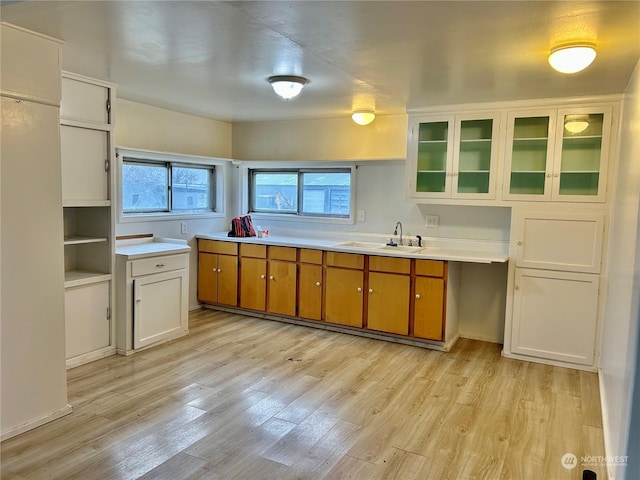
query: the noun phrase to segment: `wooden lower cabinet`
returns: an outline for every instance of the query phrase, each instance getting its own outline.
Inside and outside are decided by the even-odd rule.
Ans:
[[[318,320],[322,320],[322,294],[323,274],[322,265],[300,264],[298,272],[298,316],[305,319]]]
[[[200,252],[198,259],[198,300],[207,303],[214,303],[232,306],[237,306],[238,278],[238,261],[236,256],[222,255]]]
[[[241,257],[240,262],[240,307],[253,310],[266,311],[266,286],[267,264],[266,259]]]
[[[363,294],[364,274],[363,270],[350,269],[334,267],[327,267],[325,275],[325,321],[332,323],[362,328],[363,324]]]
[[[229,242],[204,241],[199,252],[198,299],[205,303],[237,306],[244,309],[341,325],[441,342],[451,342],[457,330],[456,298],[448,290],[448,278],[452,271],[448,262],[444,261],[343,253],[311,249],[239,243],[233,251]],[[447,308],[447,302],[452,299],[454,303],[450,313]]]
[[[415,279],[414,320],[413,336],[427,339],[440,341],[444,340],[445,288],[445,283],[443,278],[424,277],[418,276]]]
[[[370,272],[368,277],[369,283],[368,293],[367,328],[374,330],[404,335],[409,333],[410,275],[401,275],[389,273]]]
[[[297,266],[294,262],[275,260],[270,260],[268,267],[269,271],[268,292],[268,299],[267,310],[271,313],[293,316],[296,316],[296,298]]]

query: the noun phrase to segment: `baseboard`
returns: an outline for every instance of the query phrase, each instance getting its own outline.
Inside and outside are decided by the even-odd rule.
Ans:
[[[570,363],[554,360],[544,359],[535,357],[512,353],[506,353],[503,349],[502,354],[503,357],[518,360],[549,365],[553,366],[585,371],[592,372],[597,372],[597,369],[595,367],[576,364]]]
[[[115,347],[108,347],[92,352],[74,357],[66,360],[66,369],[68,370],[87,363],[116,354],[116,350]]]
[[[503,339],[496,339],[491,337],[480,335],[469,335],[464,333],[460,333],[460,338],[480,341],[502,345],[504,343]]]
[[[605,458],[612,458],[613,453],[611,447],[610,429],[609,426],[608,408],[605,408],[607,402],[603,380],[602,369],[599,367],[597,373],[598,377],[600,397],[603,435],[604,442]],[[607,479],[612,480],[614,477],[612,469],[612,465],[607,462],[606,467],[606,471]]]
[[[73,410],[70,404],[65,407],[42,417],[31,421],[2,433],[0,436],[0,441],[4,441],[30,430],[38,427],[72,413]]]

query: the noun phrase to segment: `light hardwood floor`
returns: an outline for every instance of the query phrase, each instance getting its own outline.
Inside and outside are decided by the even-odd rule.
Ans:
[[[582,479],[581,455],[604,455],[597,376],[589,373],[501,358],[499,345],[461,339],[451,352],[445,353],[332,332],[209,310],[199,310],[190,314],[190,336],[128,357],[113,356],[68,371],[69,399],[75,413],[2,443],[1,479],[251,479],[466,479]],[[578,466],[570,471],[562,467],[560,457],[569,452],[578,456]],[[606,477],[603,466],[590,466],[602,480]]]

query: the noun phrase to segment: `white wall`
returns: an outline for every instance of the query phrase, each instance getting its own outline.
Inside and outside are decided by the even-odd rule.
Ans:
[[[607,455],[639,455],[639,432],[629,432],[629,426],[631,417],[633,380],[637,364],[638,312],[640,289],[640,253],[638,244],[640,219],[640,63],[638,63],[629,85],[624,99],[619,162],[612,211],[607,280],[607,303],[605,309],[601,359],[600,360],[603,409]],[[625,478],[623,465],[612,466],[613,478]],[[629,446],[636,447],[633,452],[626,447],[629,439]],[[633,408],[640,409],[637,404]]]
[[[183,154],[223,158],[231,158],[231,137],[232,127],[230,123],[185,114],[124,100],[118,98],[114,134],[116,146]],[[162,220],[158,221],[116,222],[116,236],[122,236],[140,234],[152,234],[156,236],[183,239],[187,240],[192,249],[190,261],[189,304],[191,308],[197,306],[197,245],[194,237],[196,233],[221,231],[227,229],[231,215],[237,208],[233,191],[226,189],[224,202],[225,214],[223,218]],[[187,234],[181,234],[181,221],[187,224]]]
[[[241,160],[326,160],[397,159],[406,157],[407,139],[407,115],[380,116],[372,123],[366,126],[359,126],[348,117],[334,119],[298,120],[259,122],[241,122],[233,124],[233,158]]]

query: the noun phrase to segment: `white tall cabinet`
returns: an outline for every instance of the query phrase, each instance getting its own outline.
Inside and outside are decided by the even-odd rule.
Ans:
[[[67,72],[62,72],[62,98],[60,114],[60,128],[64,219],[66,354],[68,368],[110,355],[115,354],[115,335],[113,281],[115,260],[114,247],[113,162],[114,158],[112,105],[115,101],[115,85],[105,82]]]
[[[0,25],[0,62],[1,128],[0,157],[1,286],[0,339],[0,424],[2,441],[68,413],[72,410],[67,404],[65,357],[63,249],[63,231],[59,123],[60,81],[60,41],[4,23]]]
[[[593,368],[600,296],[600,279],[604,232],[604,215],[596,212],[578,213],[571,211],[560,213],[548,210],[514,212],[512,227],[512,252],[516,253],[510,269],[512,280],[509,284],[512,307],[506,331],[504,352],[506,356],[537,361],[554,361],[564,365],[585,368]]]

